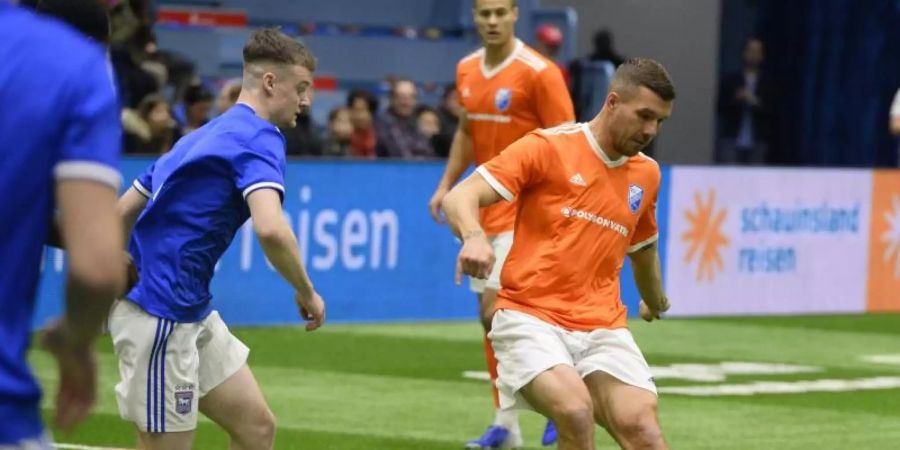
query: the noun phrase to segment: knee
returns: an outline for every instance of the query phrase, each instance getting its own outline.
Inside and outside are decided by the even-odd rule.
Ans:
[[[276,422],[274,414],[267,407],[264,410],[256,414],[244,423],[243,432],[240,440],[245,443],[251,444],[245,448],[264,449],[273,449],[276,430]]]
[[[616,435],[620,436],[623,443],[629,449],[664,449],[665,445],[661,429],[658,422],[655,405],[647,405],[634,413],[622,417],[614,418],[613,423],[613,427]]]
[[[566,430],[570,432],[579,433],[588,431],[592,429],[594,425],[593,414],[593,408],[589,399],[572,399],[556,404],[551,408],[550,415],[553,420],[562,433]]]

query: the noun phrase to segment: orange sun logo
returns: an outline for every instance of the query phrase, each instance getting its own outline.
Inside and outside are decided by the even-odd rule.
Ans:
[[[681,238],[690,244],[685,257],[685,262],[689,264],[699,255],[697,275],[697,281],[712,280],[716,272],[722,270],[724,266],[720,253],[720,249],[729,245],[729,240],[722,232],[722,225],[726,216],[725,208],[716,210],[715,203],[715,192],[710,190],[705,202],[700,192],[695,192],[694,201],[694,209],[685,211],[685,217],[690,225],[689,230],[683,233]]]

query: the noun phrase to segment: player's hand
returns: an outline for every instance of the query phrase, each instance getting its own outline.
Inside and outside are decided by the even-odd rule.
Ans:
[[[449,191],[447,188],[439,186],[434,193],[428,204],[429,210],[434,221],[440,224],[445,223],[445,220],[441,212],[443,199]]]
[[[640,301],[639,309],[641,318],[648,322],[661,319],[661,315],[669,309],[671,305],[666,297],[663,297],[656,307],[651,306],[643,300]]]
[[[54,424],[65,432],[69,432],[88,416],[96,400],[96,385],[97,381],[96,360],[92,346],[76,345],[69,335],[63,319],[53,323],[39,334],[39,340],[41,347],[50,353],[57,361],[59,372],[59,385],[55,403]]]
[[[455,282],[458,286],[462,281],[462,273],[476,278],[483,279],[487,279],[493,269],[496,258],[492,246],[483,231],[479,231],[464,237],[464,241],[463,246],[459,253],[456,267]]]
[[[313,290],[306,294],[299,292],[295,292],[295,300],[300,310],[301,317],[306,321],[305,327],[307,331],[313,331],[321,327],[325,321],[325,303],[318,293]]]

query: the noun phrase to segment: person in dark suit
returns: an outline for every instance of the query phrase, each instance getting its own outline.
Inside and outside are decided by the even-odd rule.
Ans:
[[[771,106],[770,98],[766,84],[767,80],[760,68],[764,58],[763,43],[758,39],[752,38],[747,41],[743,53],[743,66],[742,70],[727,74],[721,79],[718,102],[719,125],[720,135],[716,158],[718,163],[747,165],[760,164],[766,162],[770,133],[769,129]]]

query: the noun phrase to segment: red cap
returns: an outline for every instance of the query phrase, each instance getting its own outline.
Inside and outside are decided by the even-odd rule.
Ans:
[[[557,47],[561,45],[563,40],[563,35],[561,31],[557,26],[550,24],[541,24],[536,31],[536,39],[545,44],[550,46]]]

